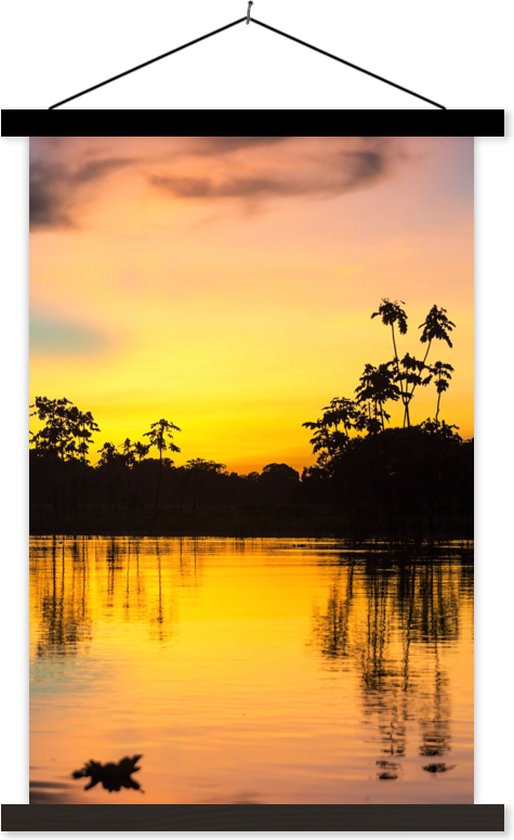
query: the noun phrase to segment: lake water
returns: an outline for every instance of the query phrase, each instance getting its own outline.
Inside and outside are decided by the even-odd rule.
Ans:
[[[356,546],[336,540],[271,539],[67,538],[31,538],[31,802],[105,803],[471,803],[473,799],[473,571],[470,546],[448,542],[430,550],[382,545]],[[109,792],[100,784],[84,792],[88,779],[70,777],[90,759],[105,763],[141,753],[140,771],[132,776],[143,788]]]

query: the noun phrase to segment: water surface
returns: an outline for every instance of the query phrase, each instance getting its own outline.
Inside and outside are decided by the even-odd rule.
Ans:
[[[344,803],[473,802],[473,574],[470,547],[451,542],[429,549],[354,546],[337,540],[128,538],[36,538],[31,539],[31,802],[136,803]],[[134,754],[143,754],[137,779],[144,792],[128,789],[110,793],[99,784],[84,792],[85,779],[72,780],[70,774],[90,759],[109,763]]]

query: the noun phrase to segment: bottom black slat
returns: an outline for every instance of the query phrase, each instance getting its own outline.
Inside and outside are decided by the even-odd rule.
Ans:
[[[498,805],[302,805],[67,805],[44,805],[2,805],[2,830],[7,831],[106,831],[224,830],[335,831],[504,831],[504,805]]]

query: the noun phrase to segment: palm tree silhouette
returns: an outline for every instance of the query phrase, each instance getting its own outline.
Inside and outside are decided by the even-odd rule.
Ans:
[[[163,464],[163,455],[165,451],[176,452],[181,452],[180,448],[175,444],[173,439],[175,431],[181,431],[180,427],[162,417],[161,419],[151,424],[150,430],[143,435],[149,438],[149,445],[156,447],[159,453],[159,475],[156,492],[154,508],[155,513],[157,510],[161,488]]]
[[[438,340],[446,342],[451,349],[453,346],[450,335],[456,325],[447,316],[447,310],[434,304],[427,315],[425,320],[418,328],[423,330],[420,339],[421,343],[428,345],[422,361],[423,367],[425,367],[432,344],[434,340]],[[411,400],[418,383],[412,384],[412,388],[408,395],[409,402]]]
[[[425,362],[429,352],[431,344],[433,340],[442,340],[446,342],[451,349],[453,345],[449,335],[455,327],[455,323],[449,320],[446,314],[447,310],[434,304],[427,315],[425,321],[418,327],[424,329],[420,338],[421,343],[428,343],[428,345],[424,360]]]
[[[400,362],[400,373],[397,377],[403,387],[404,416],[403,421],[403,427],[407,426],[410,427],[410,403],[412,399],[415,387],[419,385],[425,386],[428,385],[432,378],[432,374],[422,375],[427,367],[424,361],[416,358],[407,352]]]
[[[163,418],[151,424],[150,430],[142,435],[149,437],[150,447],[154,446],[158,449],[160,462],[162,463],[163,457],[163,453],[167,450],[174,452],[180,452],[180,448],[173,442],[173,432],[182,430],[178,426]]]
[[[408,328],[408,318],[406,312],[403,308],[405,302],[396,300],[392,301],[385,297],[381,302],[377,311],[372,313],[371,318],[380,317],[383,324],[391,327],[391,335],[394,355],[393,360],[400,389],[400,395],[404,408],[404,413],[405,421],[410,427],[409,401],[401,376],[395,329],[396,324],[400,335],[406,335]]]
[[[436,426],[439,426],[439,418],[441,399],[443,393],[448,390],[454,369],[450,364],[439,361],[436,361],[431,369],[434,377],[437,394],[437,398],[435,418]]]
[[[410,405],[416,389],[420,385],[427,385],[431,380],[433,374],[430,370],[427,375],[423,376],[423,372],[427,370],[427,361],[433,341],[437,340],[446,342],[451,349],[452,345],[450,334],[456,326],[447,316],[447,310],[434,304],[429,311],[423,323],[418,326],[422,331],[420,338],[420,342],[427,345],[423,359],[419,360],[407,353],[400,361],[398,354],[395,327],[401,335],[406,335],[408,328],[407,314],[403,308],[404,301],[392,301],[384,297],[377,311],[372,313],[371,318],[380,317],[383,324],[390,327],[394,354],[392,362],[396,372],[396,380],[399,384],[400,395],[404,408],[404,426],[410,427],[411,423],[410,412]]]

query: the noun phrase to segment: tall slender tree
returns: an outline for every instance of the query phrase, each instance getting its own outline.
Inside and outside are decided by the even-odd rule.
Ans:
[[[447,310],[434,304],[427,315],[424,322],[418,326],[422,331],[420,338],[421,343],[426,344],[426,350],[422,362],[425,367],[434,340],[443,341],[451,348],[453,347],[450,334],[457,325],[447,317]],[[411,388],[408,397],[411,401],[418,383],[414,383]]]
[[[174,443],[174,432],[182,430],[173,423],[163,418],[151,424],[150,430],[142,435],[149,438],[150,447],[156,447],[159,453],[159,459],[162,464],[163,456],[165,451],[180,452],[180,448]]]
[[[408,330],[408,319],[407,314],[404,308],[405,302],[396,300],[392,301],[385,297],[381,302],[377,311],[372,313],[371,318],[380,317],[383,324],[390,327],[393,350],[393,363],[395,368],[397,380],[399,384],[400,398],[404,407],[404,416],[406,424],[410,426],[409,400],[401,371],[397,343],[396,328],[400,335],[405,335]]]
[[[450,364],[439,361],[436,361],[431,368],[434,378],[437,395],[435,418],[436,425],[439,425],[439,417],[442,394],[448,390],[454,369]]]
[[[150,447],[156,447],[159,453],[159,476],[158,480],[155,501],[154,510],[156,513],[159,500],[162,480],[163,462],[164,453],[167,451],[174,452],[180,452],[180,448],[174,443],[174,432],[181,431],[180,427],[162,417],[161,419],[151,424],[149,431],[142,435],[149,438]]]

